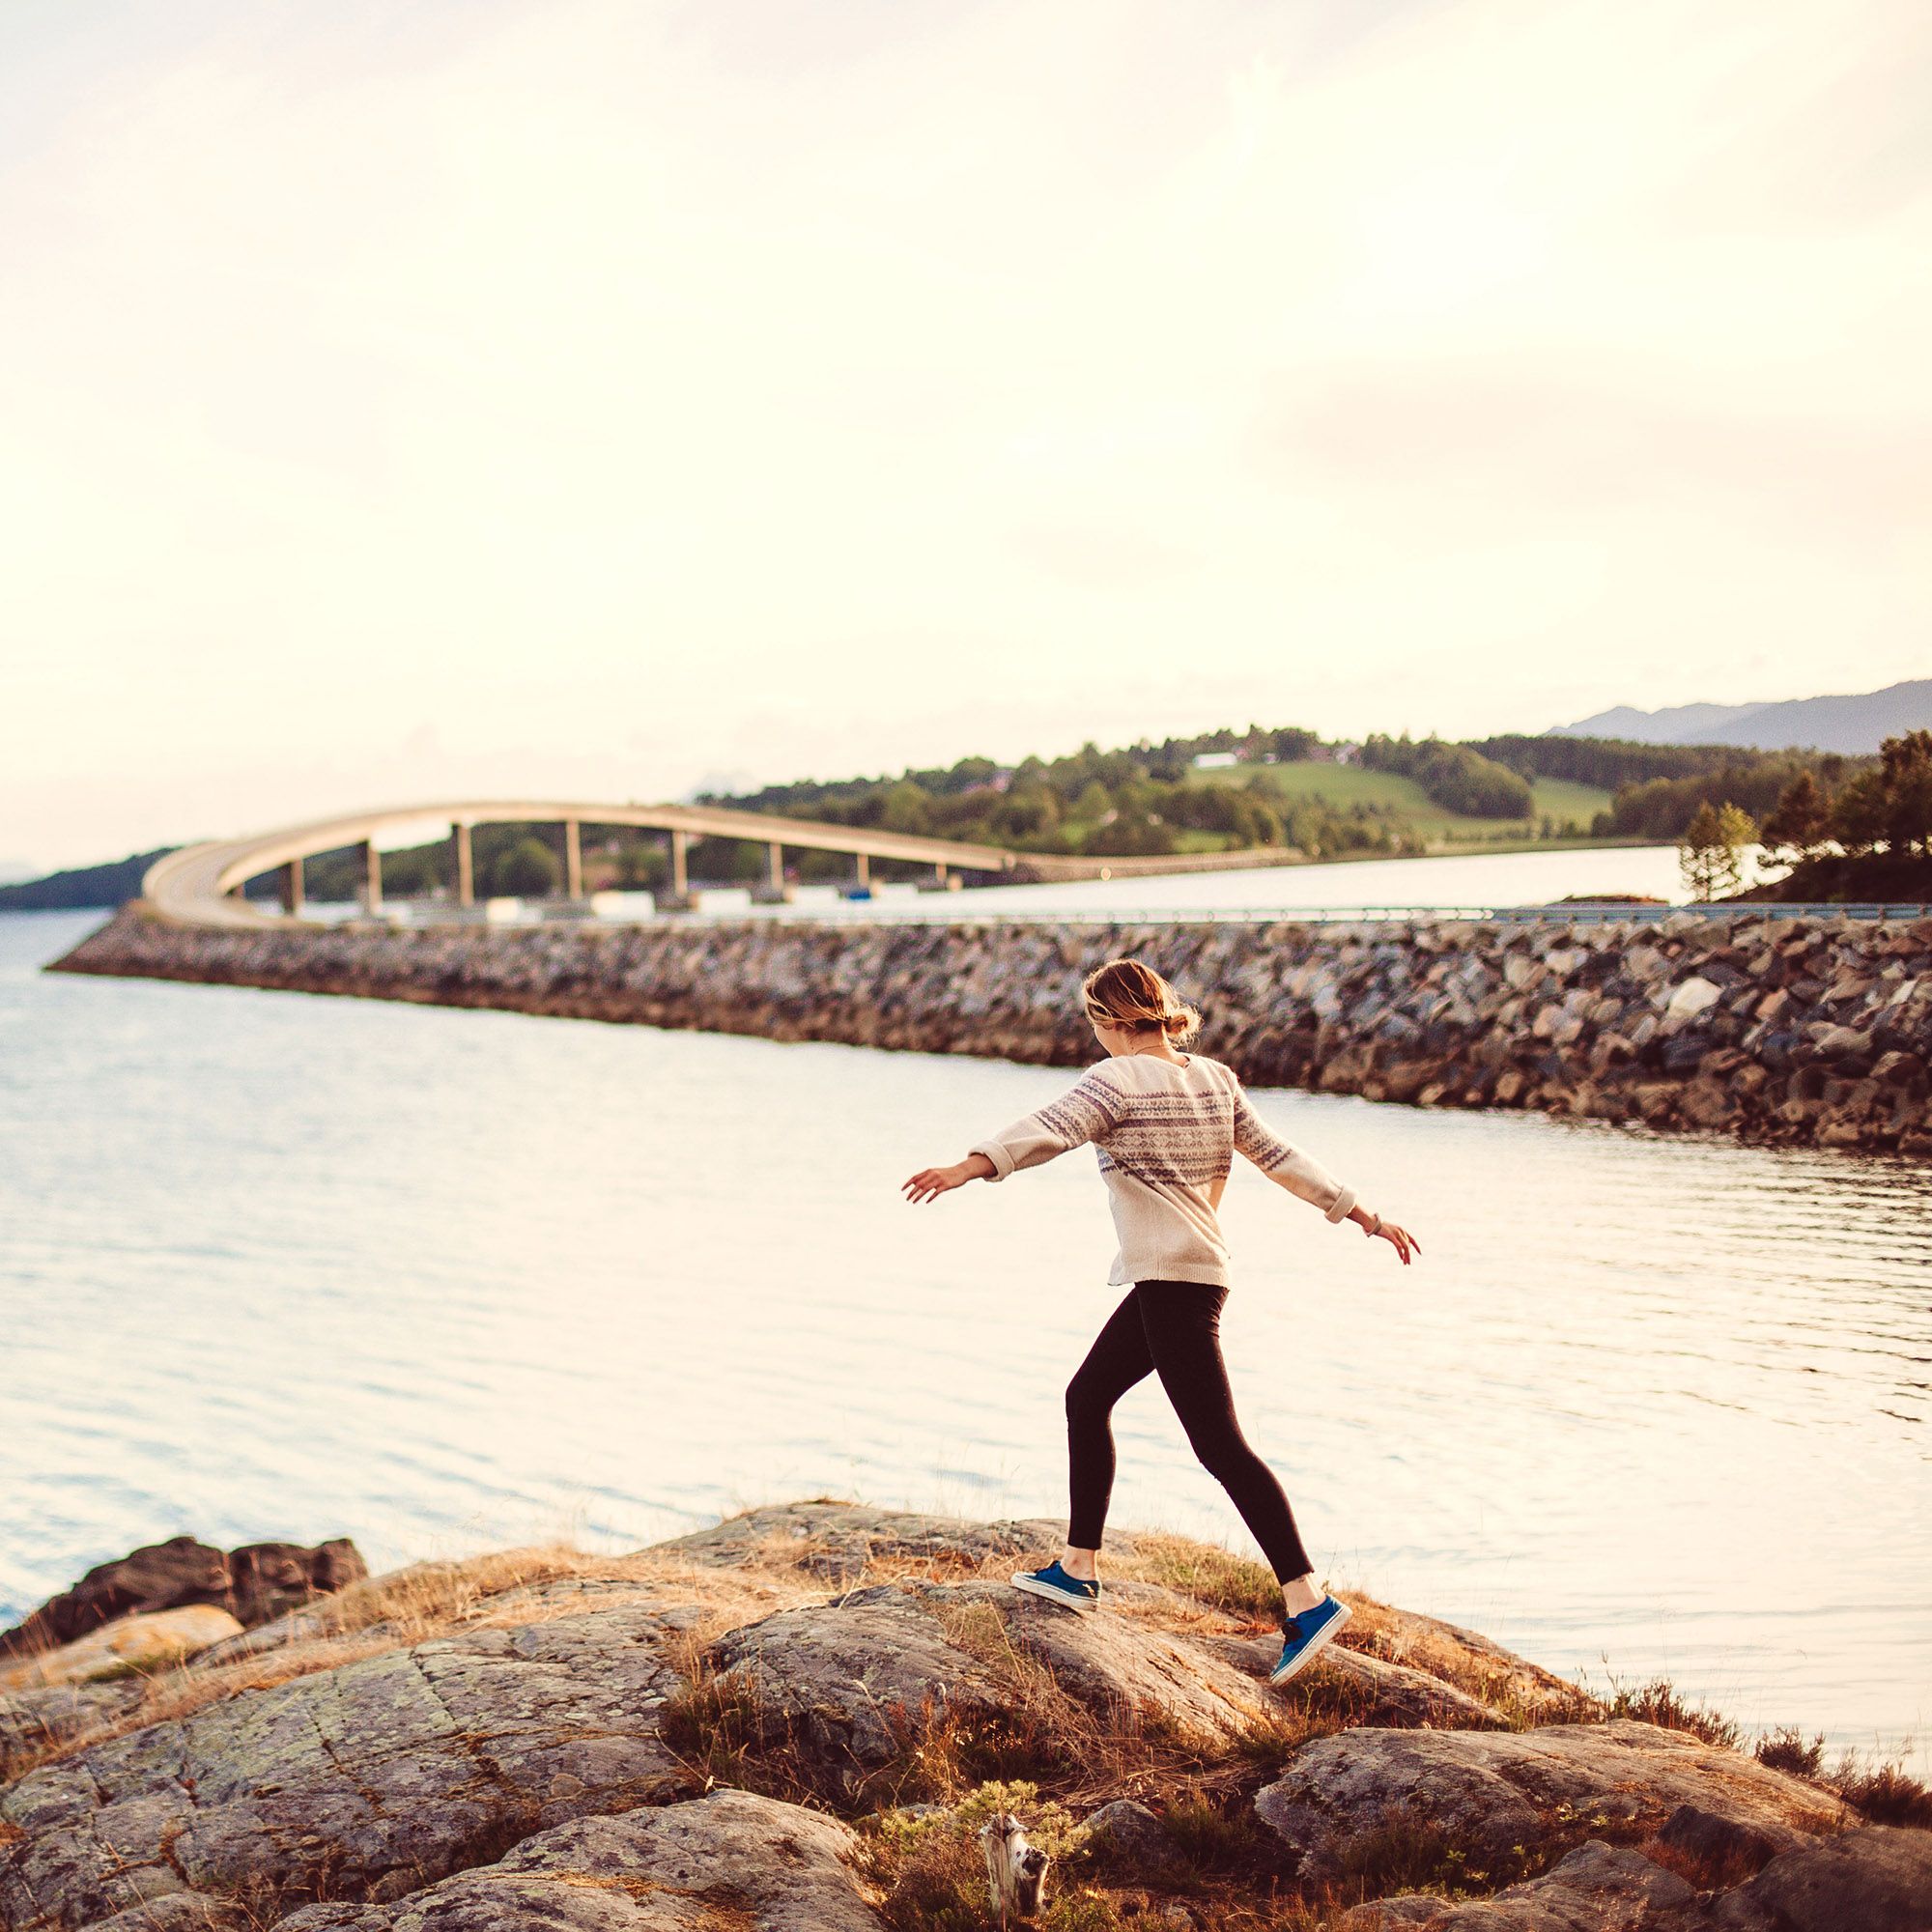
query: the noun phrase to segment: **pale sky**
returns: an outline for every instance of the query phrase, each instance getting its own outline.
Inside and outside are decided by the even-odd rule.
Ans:
[[[837,776],[1261,721],[1330,732],[1536,730],[1610,705],[1777,699],[1932,673],[1932,8],[1914,0],[6,0],[0,52],[0,858],[64,865],[360,806],[478,791],[662,799],[707,781]]]

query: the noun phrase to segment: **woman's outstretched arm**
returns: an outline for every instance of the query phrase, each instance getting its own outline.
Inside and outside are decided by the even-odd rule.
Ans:
[[[1421,1247],[1406,1231],[1361,1207],[1354,1192],[1311,1156],[1282,1142],[1262,1121],[1237,1083],[1234,1138],[1236,1150],[1253,1162],[1269,1179],[1322,1210],[1329,1221],[1350,1220],[1370,1236],[1385,1238],[1394,1245],[1406,1266]]]
[[[951,1166],[923,1169],[902,1184],[902,1191],[914,1205],[932,1200],[973,1179],[999,1180],[1018,1168],[1037,1165],[1107,1132],[1124,1118],[1127,1095],[1102,1065],[1094,1067],[1058,1099],[974,1146],[964,1160]]]

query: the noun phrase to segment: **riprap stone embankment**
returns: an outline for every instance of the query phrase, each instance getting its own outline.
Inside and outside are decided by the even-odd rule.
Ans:
[[[346,994],[1073,1065],[1094,1057],[1077,992],[1084,973],[1112,956],[1135,953],[1173,979],[1206,1014],[1201,1050],[1231,1062],[1246,1080],[1429,1106],[1522,1108],[1660,1128],[1714,1130],[1754,1140],[1932,1155],[1932,918],[1902,923],[1681,915],[1659,923],[1106,923],[961,921],[945,924],[757,920],[605,927],[586,922],[515,927],[352,925],[223,930],[179,925],[129,908],[60,961],[60,969]]]

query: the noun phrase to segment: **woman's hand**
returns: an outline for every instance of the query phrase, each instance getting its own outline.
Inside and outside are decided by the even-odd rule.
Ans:
[[[974,1179],[992,1174],[992,1163],[982,1154],[976,1153],[953,1165],[921,1170],[902,1184],[901,1190],[912,1205],[919,1205],[929,1202]]]
[[[1420,1255],[1420,1243],[1404,1228],[1357,1207],[1347,1217],[1362,1228],[1365,1236],[1386,1239],[1395,1247],[1404,1265],[1410,1264],[1412,1255]]]

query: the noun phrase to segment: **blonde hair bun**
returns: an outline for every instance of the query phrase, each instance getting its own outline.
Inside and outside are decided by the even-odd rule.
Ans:
[[[1197,1035],[1202,1021],[1198,1010],[1182,1000],[1165,977],[1137,959],[1123,958],[1110,961],[1087,976],[1083,988],[1088,1018],[1097,1024],[1128,1032],[1162,1031],[1175,1045],[1183,1045]]]

